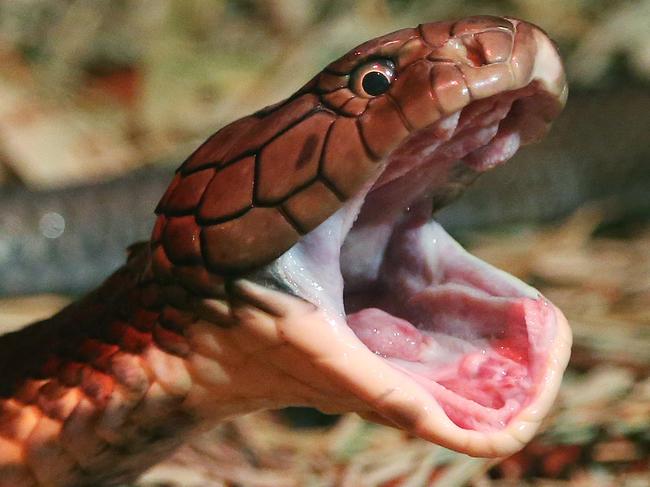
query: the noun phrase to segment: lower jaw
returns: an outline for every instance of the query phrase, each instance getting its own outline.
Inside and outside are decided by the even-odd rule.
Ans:
[[[241,302],[266,303],[272,318],[259,310],[252,314],[267,316],[252,328],[256,336],[262,336],[274,346],[267,348],[290,354],[278,363],[285,365],[285,373],[305,384],[312,384],[315,376],[328,392],[302,403],[311,405],[329,413],[353,411],[372,421],[401,428],[409,434],[473,456],[490,457],[506,456],[520,449],[530,440],[549,410],[559,388],[561,378],[568,361],[571,342],[569,327],[562,313],[531,288],[485,263],[480,263],[501,276],[499,283],[487,282],[482,284],[496,294],[513,286],[523,286],[531,292],[531,296],[519,296],[521,315],[528,332],[529,349],[535,352],[526,369],[528,375],[535,377],[534,386],[526,389],[527,398],[513,410],[497,405],[483,404],[458,394],[450,384],[419,376],[394,359],[378,355],[356,335],[338,306],[313,305],[310,299],[297,299],[290,294],[245,280],[236,282],[233,291],[246,298]],[[465,252],[454,241],[453,246],[464,256],[454,262],[479,260]],[[460,367],[459,359],[445,361],[452,373]],[[285,265],[305,255],[297,252],[288,256]],[[442,228],[431,222],[430,227],[439,228],[438,241],[445,241]],[[431,367],[434,379],[441,369]],[[313,287],[305,286],[301,291],[306,294]],[[294,269],[289,264],[279,269]],[[543,339],[537,337],[542,331]]]
[[[462,412],[468,400],[434,382],[423,382],[394,364],[370,351],[354,334],[344,320],[333,317],[320,308],[313,308],[309,315],[290,313],[279,321],[278,328],[283,342],[300,351],[340,392],[334,397],[323,398],[310,404],[326,412],[354,411],[370,421],[397,427],[414,436],[469,455],[480,457],[498,457],[510,455],[523,447],[534,435],[557,395],[562,374],[568,362],[571,338],[566,320],[557,308],[540,298],[538,304],[547,310],[549,321],[553,321],[556,332],[543,359],[537,365],[541,379],[536,390],[519,410],[501,423],[492,420],[489,426],[466,425],[458,426],[456,412]],[[282,293],[260,289],[260,298],[265,299]],[[493,409],[474,407],[491,418],[497,417]],[[336,407],[344,400],[354,404],[353,409]],[[483,420],[482,414],[474,414],[474,422]],[[290,374],[300,374],[299,369]]]

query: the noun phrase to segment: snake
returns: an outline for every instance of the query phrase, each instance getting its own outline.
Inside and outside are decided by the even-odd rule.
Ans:
[[[150,240],[130,246],[126,263],[96,289],[49,318],[0,337],[0,483],[1,487],[113,485],[131,481],[192,437],[226,419],[258,410],[303,404],[330,413],[355,412],[365,418],[472,456],[499,457],[518,451],[530,440],[554,401],[570,354],[571,332],[563,313],[531,286],[467,253],[431,216],[454,199],[478,176],[508,160],[521,146],[541,139],[563,108],[568,92],[562,63],[555,45],[538,26],[508,17],[477,16],[410,27],[365,42],[328,65],[289,98],[229,124],[212,135],[182,163],[155,209],[156,219]]]

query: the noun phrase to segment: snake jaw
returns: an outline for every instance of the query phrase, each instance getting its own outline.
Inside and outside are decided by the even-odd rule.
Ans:
[[[279,261],[283,276],[302,299],[245,281],[239,292],[255,303],[276,303],[273,335],[299,355],[301,363],[309,363],[328,384],[326,394],[312,396],[306,403],[328,412],[355,411],[370,420],[397,427],[422,438],[474,456],[495,457],[515,453],[533,436],[556,396],[570,354],[571,334],[564,315],[533,288],[465,252],[436,222],[418,222],[409,229],[413,219],[406,219],[396,231],[385,253],[382,275],[384,291],[376,286],[363,296],[346,296],[346,281],[323,262],[319,268],[305,251],[315,250],[313,241],[307,249],[295,249]],[[284,371],[302,383],[311,380],[303,367],[290,367]],[[312,266],[304,281],[290,270],[296,266]]]
[[[302,299],[250,283],[244,293],[257,296],[257,301],[282,303],[276,314],[276,333],[329,383],[329,394],[313,397],[308,404],[330,412],[353,411],[370,420],[398,427],[414,435],[471,455],[492,457],[508,455],[521,448],[532,436],[552,405],[569,358],[571,335],[567,322],[561,312],[536,291],[518,280],[468,254],[434,222],[416,225],[411,232],[398,227],[385,254],[382,280],[395,279],[384,293],[375,288],[364,296],[346,296],[346,282],[326,264],[310,268],[309,278],[301,282],[290,268],[313,265],[300,248],[280,260],[286,277]],[[300,366],[286,371],[300,382],[310,381]],[[304,300],[318,304],[306,312]],[[411,253],[408,263],[403,257],[406,248]],[[385,293],[395,294],[387,299]]]
[[[338,211],[260,273],[273,276],[287,290],[317,307],[308,315],[287,312],[277,322],[283,340],[300,353],[341,391],[336,403],[362,401],[351,409],[372,420],[397,426],[413,434],[467,454],[490,457],[507,455],[519,449],[530,439],[553,403],[570,353],[571,333],[562,313],[533,288],[465,252],[439,225],[429,220],[431,208],[435,210],[460,194],[479,174],[509,159],[521,145],[539,139],[563,106],[566,94],[562,68],[554,47],[542,32],[522,23],[536,43],[538,56],[528,64],[530,78],[522,86],[477,100],[413,132],[384,158],[381,171]],[[330,401],[325,397],[314,405],[331,411]],[[274,299],[276,291],[264,290],[265,299]]]
[[[566,320],[560,311],[542,297],[529,303],[534,307],[541,309],[549,329],[555,329],[556,335],[547,346],[548,354],[539,366],[543,371],[540,379],[540,387],[535,396],[500,429],[478,430],[460,426],[451,419],[442,404],[443,399],[437,397],[426,387],[369,349],[353,333],[342,319],[327,313],[321,308],[312,308],[308,314],[293,312],[301,307],[300,301],[281,293],[247,281],[241,289],[250,299],[285,301],[285,313],[275,319],[275,328],[284,343],[300,354],[292,354],[322,373],[321,382],[327,381],[321,392],[305,399],[303,403],[331,413],[354,411],[370,421],[400,428],[413,435],[472,456],[497,457],[509,455],[519,450],[532,438],[555,399],[570,354],[571,334]],[[284,367],[284,372],[301,383],[309,380],[301,367]],[[537,313],[533,310],[527,317],[534,318]]]
[[[277,363],[300,384],[320,381],[328,394],[315,392],[301,401],[326,410],[351,410],[471,455],[494,456],[509,454],[529,439],[552,402],[568,357],[570,334],[563,315],[534,290],[464,253],[438,225],[427,221],[431,212],[455,199],[477,176],[510,158],[520,146],[541,138],[566,101],[566,85],[560,58],[548,37],[535,26],[513,19],[475,17],[455,22],[425,24],[370,41],[337,60],[286,101],[239,120],[214,135],[183,164],[158,207],[158,219],[152,235],[152,270],[160,282],[177,284],[200,296],[229,295],[231,279],[240,279],[240,293],[273,319],[240,319],[239,328],[249,326],[262,343],[273,338],[289,354]],[[389,89],[376,97],[356,96],[349,82],[356,69],[374,59],[389,60],[396,69]],[[278,389],[274,404],[285,405],[297,397],[288,384]],[[296,355],[312,366],[293,367]],[[297,312],[306,301],[315,307]]]
[[[303,299],[243,279],[238,283],[237,294],[256,307],[265,307],[273,317],[264,327],[250,321],[246,324],[260,338],[292,350],[293,366],[280,359],[273,363],[299,383],[311,383],[316,372],[320,391],[305,398],[302,403],[329,412],[355,411],[368,420],[404,429],[411,434],[470,455],[488,457],[505,456],[518,450],[531,438],[553,403],[570,354],[571,334],[563,314],[534,289],[464,251],[436,222],[395,229],[397,239],[386,252],[386,275],[398,280],[388,292],[400,294],[389,300],[376,291],[364,297],[365,303],[352,303],[353,299],[345,299],[345,282],[337,283],[339,275],[325,264],[317,268],[306,252],[319,248],[315,241],[305,249],[295,249],[279,262],[290,285]],[[390,254],[401,254],[410,247],[414,262],[428,252],[428,266],[411,267]],[[311,265],[307,281],[300,282],[292,266]],[[428,280],[437,282],[421,284],[423,274]],[[422,248],[413,250],[415,240]],[[486,388],[485,398],[477,393]],[[485,377],[486,371],[498,377]],[[326,234],[332,235],[334,223]]]

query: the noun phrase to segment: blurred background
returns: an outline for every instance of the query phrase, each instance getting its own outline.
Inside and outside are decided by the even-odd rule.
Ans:
[[[438,215],[447,228],[481,257],[536,285],[568,315],[576,336],[573,358],[557,407],[537,439],[520,454],[500,462],[471,459],[352,417],[332,418],[304,410],[257,414],[223,425],[144,477],[140,485],[358,486],[649,485],[650,427],[650,46],[650,1],[598,0],[222,0],[0,0],[0,333],[46,315],[101,282],[124,258],[126,245],[149,236],[154,207],[176,168],[202,140],[228,122],[290,95],[329,61],[368,38],[417,23],[477,14],[512,15],[538,24],[555,39],[566,62],[571,91],[565,112],[544,142],[522,150],[513,161],[484,176],[463,197]]]

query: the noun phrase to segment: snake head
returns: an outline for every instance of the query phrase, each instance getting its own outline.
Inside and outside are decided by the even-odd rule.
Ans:
[[[166,286],[179,286],[198,300],[218,300],[223,306],[216,320],[230,323],[223,336],[248,336],[247,354],[273,352],[269,365],[311,390],[275,402],[308,404],[329,411],[355,411],[370,419],[402,428],[410,433],[472,455],[503,456],[519,449],[534,433],[556,395],[569,354],[571,336],[564,315],[532,287],[466,253],[430,216],[438,208],[448,203],[481,173],[509,159],[521,145],[540,139],[565,103],[567,90],[561,61],[552,42],[538,27],[512,18],[472,17],[458,21],[423,24],[366,42],[332,63],[288,99],[228,125],[211,137],[183,163],[158,207],[151,248],[155,275]]]

